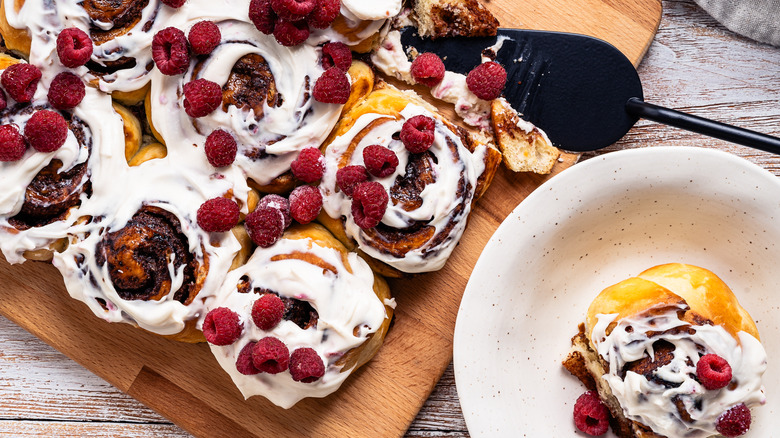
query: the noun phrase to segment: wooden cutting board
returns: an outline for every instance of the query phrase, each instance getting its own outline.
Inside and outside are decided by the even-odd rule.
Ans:
[[[49,265],[38,263],[10,266],[0,256],[0,313],[48,343],[117,387],[159,412],[195,435],[205,437],[280,436],[402,436],[452,358],[453,330],[461,296],[473,267],[482,249],[500,223],[520,201],[548,178],[536,175],[514,174],[502,168],[485,197],[479,201],[464,237],[445,268],[438,272],[390,282],[398,304],[395,322],[380,353],[347,381],[339,392],[324,399],[305,400],[289,410],[283,410],[258,397],[245,401],[224,372],[219,367],[206,345],[181,344],[153,336],[123,324],[108,324],[94,317],[85,305],[69,298],[58,272]],[[487,4],[504,26],[585,33],[610,41],[638,65],[652,40],[661,17],[661,0],[492,0]],[[557,173],[576,162],[576,155],[564,155],[553,171]]]

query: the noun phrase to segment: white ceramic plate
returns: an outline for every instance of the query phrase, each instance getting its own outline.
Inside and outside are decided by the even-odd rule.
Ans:
[[[780,180],[752,163],[723,152],[699,148],[661,147],[613,152],[576,165],[548,181],[523,201],[497,230],[478,261],[466,289],[458,314],[454,342],[454,361],[457,389],[469,431],[473,437],[579,437],[572,419],[573,403],[585,388],[560,365],[592,299],[606,287],[656,265],[669,262],[683,262],[711,269],[729,285],[757,322],[770,362],[764,381],[769,403],[753,410],[755,422],[746,437],[770,437],[780,428],[780,263]]]

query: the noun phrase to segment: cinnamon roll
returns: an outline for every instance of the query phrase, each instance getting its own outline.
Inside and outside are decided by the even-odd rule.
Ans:
[[[363,0],[342,0],[340,14],[328,29],[314,32],[313,41],[319,42],[340,41],[350,46],[353,51],[360,53],[368,53],[377,47],[381,39],[381,31],[388,21],[399,15],[402,8],[402,0],[388,0],[367,2]]]
[[[305,44],[291,48],[281,46],[270,36],[262,34],[250,23],[227,18],[216,21],[221,33],[221,42],[211,54],[192,59],[189,69],[181,76],[164,76],[155,70],[149,100],[152,125],[169,148],[202,148],[208,135],[216,129],[228,130],[238,143],[238,154],[234,165],[241,169],[261,192],[287,193],[296,185],[289,168],[301,150],[307,147],[319,147],[338,120],[340,106],[314,101],[312,92],[315,82],[324,71],[320,63],[321,49]],[[219,85],[222,90],[222,105],[206,117],[192,118],[184,111],[183,85],[198,79],[206,79]],[[195,25],[194,20],[185,26]]]
[[[729,436],[743,435],[751,423],[749,409],[766,402],[761,376],[767,368],[767,357],[754,322],[725,283],[712,272],[696,266],[674,263],[654,267],[604,290],[593,301],[578,335],[572,339],[572,351],[563,365],[598,394],[614,418],[613,429],[620,438],[707,437],[722,434]],[[735,416],[741,416],[739,424],[731,423]]]
[[[490,142],[445,120],[428,104],[411,92],[402,92],[385,84],[379,84],[364,100],[344,114],[325,149],[325,173],[321,185],[324,201],[320,221],[352,248],[357,248],[369,256],[402,272],[411,273],[435,271],[442,267],[457,244],[464,230],[473,204],[488,187],[501,160],[500,154]],[[337,186],[337,174],[339,169],[352,165],[363,165],[363,150],[372,144],[386,147],[397,155],[399,162],[394,172],[388,176],[376,179],[390,196],[388,207],[378,227],[360,229],[352,214],[350,197]],[[419,115],[430,117],[435,121],[434,140],[430,149],[422,153],[410,153],[398,136],[406,120]],[[382,272],[391,276],[393,270]]]
[[[341,243],[320,226],[314,224],[290,228],[278,243],[268,249],[258,248],[246,264],[229,274],[217,297],[209,306],[211,311],[202,328],[208,335],[212,352],[246,398],[257,395],[265,397],[278,406],[289,408],[305,397],[324,397],[336,391],[349,375],[375,355],[380,347],[390,324],[395,304],[390,296],[387,284],[357,254],[348,252]],[[272,356],[264,347],[266,343],[277,348]],[[308,353],[306,363],[297,360]]]
[[[134,103],[142,100],[149,80],[148,74],[154,67],[151,51],[152,37],[162,28],[170,26],[175,17],[175,10],[162,4],[159,0],[121,0],[117,1],[97,0],[62,0],[55,2],[44,0],[14,0],[12,8],[5,6],[3,18],[0,22],[0,31],[10,48],[18,50],[28,56],[32,64],[46,66],[57,61],[57,35],[65,29],[75,27],[85,32],[94,44],[91,60],[84,66],[76,68],[75,72],[104,92],[112,93],[119,100]]]

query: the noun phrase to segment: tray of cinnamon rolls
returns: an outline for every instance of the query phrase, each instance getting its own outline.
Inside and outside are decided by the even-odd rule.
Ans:
[[[479,239],[467,239],[469,222],[503,162],[500,148],[542,148],[544,162],[528,166],[550,174],[560,155],[540,129],[518,122],[514,129],[531,130],[536,141],[500,145],[490,125],[492,101],[498,102],[506,78],[486,74],[504,69],[492,60],[472,78],[455,77],[461,94],[477,104],[454,112],[427,90],[452,77],[436,56],[407,55],[396,42],[399,27],[424,23],[436,9],[422,2],[413,9],[398,1],[366,2],[351,0],[233,0],[218,3],[204,0],[84,1],[4,0],[0,12],[2,100],[0,107],[0,248],[10,265],[34,261],[52,264],[65,285],[59,296],[78,300],[97,324],[120,323],[149,339],[150,358],[169,341],[203,355],[208,344],[211,364],[236,386],[222,389],[235,400],[257,399],[286,409],[334,394],[363,365],[378,362],[370,376],[396,358],[381,359],[383,340],[397,332],[395,352],[409,333],[432,333],[444,347],[450,338],[416,317],[403,319],[427,308],[402,310],[410,290],[436,289],[435,283],[458,269],[457,282],[465,283],[470,263],[461,256],[447,266],[460,244],[478,253]],[[495,32],[497,20],[478,2],[463,2],[459,18],[490,17],[475,35]],[[420,380],[440,375],[450,353],[445,347],[421,368]],[[460,290],[456,287],[444,295],[451,311]],[[424,397],[409,403],[414,413]],[[453,311],[440,316],[451,321]]]

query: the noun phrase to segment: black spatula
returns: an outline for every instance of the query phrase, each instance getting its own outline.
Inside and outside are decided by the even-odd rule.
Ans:
[[[527,119],[545,131],[555,145],[567,150],[580,152],[594,150],[611,145],[624,136],[640,117],[780,155],[780,138],[774,137],[665,108],[644,102],[641,81],[632,63],[617,48],[602,40],[578,34],[514,29],[499,29],[499,37],[477,38],[447,38],[432,40],[419,37],[413,27],[402,30],[402,43],[405,48],[414,47],[419,52],[434,52],[442,58],[448,70],[466,74],[480,62],[483,50],[496,44],[498,38],[506,38],[497,54],[497,61],[507,69],[508,79],[504,94],[513,107]]]

